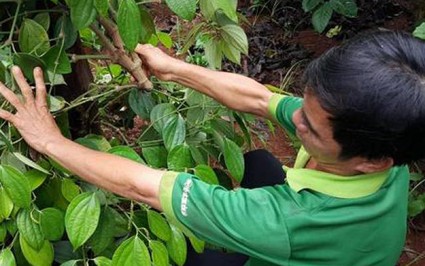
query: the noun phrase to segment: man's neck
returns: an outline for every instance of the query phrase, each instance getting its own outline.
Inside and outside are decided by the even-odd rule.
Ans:
[[[338,164],[318,163],[314,158],[310,158],[310,159],[306,165],[305,168],[312,169],[333,174],[343,176],[353,176],[357,175],[364,174],[363,172],[357,171],[353,169],[352,168],[349,164]]]

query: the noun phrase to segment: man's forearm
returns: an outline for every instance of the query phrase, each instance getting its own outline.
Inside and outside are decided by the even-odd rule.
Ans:
[[[252,79],[242,75],[224,72],[209,70],[209,69],[181,62],[180,66],[175,68],[171,76],[171,80],[194,89],[211,97],[228,107],[235,110],[254,114],[265,117],[268,115],[268,104],[272,94],[266,87]]]
[[[86,181],[127,198],[146,203],[159,210],[161,210],[159,199],[159,184],[164,171],[153,169],[125,158],[92,150],[78,144],[64,138],[49,144],[46,148],[46,154],[66,168]]]

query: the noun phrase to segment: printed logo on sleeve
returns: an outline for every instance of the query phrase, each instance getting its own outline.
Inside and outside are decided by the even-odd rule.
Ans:
[[[192,185],[192,179],[187,179],[184,184],[182,197],[181,200],[181,212],[183,216],[187,216],[187,204],[189,196],[190,189]]]

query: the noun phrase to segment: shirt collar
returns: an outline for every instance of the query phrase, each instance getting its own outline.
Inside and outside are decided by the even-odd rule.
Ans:
[[[309,160],[310,156],[302,146],[297,157],[293,168],[288,168],[286,175],[287,181],[290,187],[297,192],[298,192],[304,189],[309,189],[331,196],[341,198],[357,198],[371,195],[379,189],[385,181],[389,175],[390,169],[380,172],[375,173],[351,176],[342,176],[315,170],[303,168]]]

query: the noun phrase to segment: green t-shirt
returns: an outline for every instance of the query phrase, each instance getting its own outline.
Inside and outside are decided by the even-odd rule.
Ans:
[[[213,244],[246,254],[251,257],[247,264],[251,266],[276,265],[323,265],[330,266],[361,265],[395,265],[400,254],[405,240],[408,190],[408,167],[395,167],[383,172],[347,177],[303,168],[310,157],[301,147],[294,168],[286,168],[287,176],[285,184],[252,189],[238,189],[229,191],[222,187],[204,183],[191,174],[172,172],[167,172],[162,178],[160,190],[160,200],[165,213],[170,219],[174,219],[186,231]],[[292,97],[283,97],[277,94],[272,97],[270,104],[270,112],[289,134],[294,133],[294,126],[292,122],[292,113],[303,104],[301,99]]]

